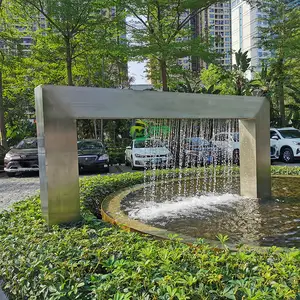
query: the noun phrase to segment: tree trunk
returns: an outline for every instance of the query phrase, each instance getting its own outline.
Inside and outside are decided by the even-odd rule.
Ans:
[[[161,73],[162,87],[163,91],[168,91],[168,87],[167,72],[167,65],[165,60],[163,59],[161,60],[160,61],[160,67]]]
[[[280,126],[283,127],[286,125],[285,111],[284,94],[284,89],[283,84],[280,80],[278,83],[278,96],[279,100],[280,114]]]
[[[282,58],[280,58],[278,62],[277,70],[278,74],[277,83],[277,94],[279,106],[280,120],[280,126],[283,127],[286,125],[285,111],[284,92],[284,62]]]
[[[6,131],[5,126],[4,115],[3,98],[3,86],[2,73],[0,70],[0,144],[6,148],[7,148]]]
[[[72,68],[72,53],[70,40],[69,38],[65,38],[66,52],[66,58],[67,72],[68,84],[69,86],[73,86]]]

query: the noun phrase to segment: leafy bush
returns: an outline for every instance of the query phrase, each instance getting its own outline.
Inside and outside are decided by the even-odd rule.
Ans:
[[[183,244],[173,236],[170,241],[158,241],[133,233],[129,233],[105,223],[93,216],[86,208],[82,207],[82,221],[68,226],[53,226],[49,228],[42,218],[39,198],[35,197],[21,202],[15,205],[13,211],[1,212],[0,217],[0,276],[4,281],[4,289],[11,299],[112,299],[116,300],[135,299],[289,299],[298,299],[300,295],[300,251],[296,249],[285,250],[274,247],[260,251],[252,249],[240,249],[235,252],[229,251],[226,246],[222,249],[215,250],[200,238],[194,248]],[[83,204],[100,203],[105,196],[119,188],[136,184],[144,181],[142,172],[110,176],[86,178],[81,183]],[[219,237],[223,242],[227,239]],[[299,169],[292,172],[299,173]]]
[[[108,152],[110,160],[110,164],[121,164],[125,163],[125,149],[124,147],[120,147],[118,148],[114,147],[112,148],[108,148]]]

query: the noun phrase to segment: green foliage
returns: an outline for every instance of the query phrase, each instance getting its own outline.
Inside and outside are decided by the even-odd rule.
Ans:
[[[300,54],[299,44],[295,45],[299,41],[300,21],[299,17],[300,11],[299,7],[293,7],[288,1],[273,0],[265,2],[261,7],[261,16],[258,20],[265,25],[258,28],[260,36],[258,42],[259,46],[266,50],[270,51],[270,56],[267,60],[267,63],[270,67],[274,84],[272,88],[272,95],[273,107],[276,107],[278,111],[278,126],[285,126],[290,120],[287,114],[294,109],[297,111],[297,104],[295,107],[295,98],[291,93],[291,89],[295,91],[299,95],[300,87],[299,82],[295,81],[297,77],[299,65],[298,61]]]
[[[235,59],[236,63],[233,66],[234,69],[241,72],[242,73],[246,73],[250,68],[250,66],[251,58],[248,58],[248,51],[242,52],[240,48],[235,54]]]
[[[192,56],[211,62],[216,56],[209,48],[210,45],[200,37],[189,38],[193,35],[190,28],[190,21],[197,16],[198,13],[209,6],[216,3],[224,2],[226,1],[206,0],[179,0],[173,1],[172,6],[167,0],[152,0],[148,1],[132,0],[118,0],[116,5],[125,8],[129,15],[134,16],[137,20],[128,22],[128,28],[132,37],[132,55],[137,58],[142,60],[149,59],[151,62],[151,77],[157,78],[162,85],[164,91],[169,90],[168,83],[171,75],[169,71],[177,63],[177,59]],[[176,71],[180,71],[177,66]]]
[[[68,226],[47,226],[41,215],[39,197],[34,197],[16,204],[11,211],[5,211],[0,214],[0,272],[4,290],[13,299],[134,299],[291,299],[298,299],[300,291],[300,251],[295,249],[286,250],[274,247],[259,251],[249,248],[241,248],[234,252],[229,251],[226,245],[226,236],[218,235],[225,248],[217,250],[200,239],[192,246],[185,245],[175,236],[170,237],[169,241],[154,240],[135,233],[129,233],[98,220],[82,206],[82,221]],[[86,178],[81,181],[81,199],[84,204],[96,197],[102,198],[118,189],[144,181],[142,173],[128,174]],[[285,168],[272,167],[272,172],[285,173]],[[300,168],[290,168],[290,173],[300,174]]]
[[[210,63],[209,67],[201,72],[200,77],[201,81],[205,88],[209,90],[209,88],[213,86],[214,88],[215,89],[220,91],[220,94],[224,95],[231,94],[235,94],[235,90],[234,85],[231,79],[230,73],[219,66]]]
[[[108,148],[108,152],[111,166],[112,165],[115,164],[124,164],[125,162],[125,154],[124,156],[125,151],[125,147],[121,147],[117,148],[116,147],[112,148]]]

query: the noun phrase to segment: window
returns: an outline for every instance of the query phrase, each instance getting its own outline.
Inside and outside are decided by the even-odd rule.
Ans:
[[[274,131],[272,129],[270,132],[270,139],[275,136],[279,138],[280,139],[279,135]]]
[[[278,130],[279,132],[283,137],[284,138],[289,139],[300,138],[300,131],[296,129],[286,129],[284,130]]]
[[[29,138],[31,139],[26,139],[21,141],[16,147],[16,149],[36,149],[38,147],[37,144],[37,139],[33,138]]]
[[[239,142],[239,133],[233,133],[232,136],[233,141],[235,142]]]
[[[104,147],[102,143],[98,141],[78,141],[77,143],[78,149],[83,150],[88,150],[103,149]]]
[[[161,142],[160,140],[139,140],[134,142],[134,147],[137,148],[149,148],[160,147],[164,147],[164,146]]]

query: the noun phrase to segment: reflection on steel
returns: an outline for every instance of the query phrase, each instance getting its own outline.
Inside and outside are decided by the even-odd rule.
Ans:
[[[121,119],[144,118],[191,118],[223,119],[236,118],[240,119],[240,161],[241,195],[253,197],[269,197],[271,192],[270,166],[269,113],[269,104],[266,99],[257,97],[211,95],[126,90],[59,86],[38,86],[35,91],[40,177],[42,209],[43,214],[49,224],[55,224],[75,221],[80,218],[77,145],[76,119]]]

